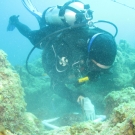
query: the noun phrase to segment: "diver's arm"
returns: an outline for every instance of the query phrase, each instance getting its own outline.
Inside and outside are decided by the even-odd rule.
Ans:
[[[39,45],[38,47],[39,44],[38,44],[41,39],[46,36],[47,33],[45,28],[38,30],[32,30],[27,26],[24,24],[20,22],[19,21],[16,25],[16,27],[22,35],[29,39],[32,44],[38,48],[41,49]]]
[[[63,98],[64,98],[73,103],[77,103],[78,97],[82,95],[83,97],[83,94],[78,92],[75,92],[71,90],[67,87],[66,86],[64,83],[54,83],[52,86],[53,92]]]
[[[32,30],[27,26],[24,24],[20,22],[19,21],[16,25],[16,27],[22,35],[29,39],[32,44],[38,48],[41,49],[38,43],[39,43],[41,39],[45,36],[46,36],[46,30],[44,29],[36,30]]]

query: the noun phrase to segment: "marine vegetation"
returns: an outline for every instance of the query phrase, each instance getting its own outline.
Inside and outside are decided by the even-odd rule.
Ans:
[[[13,133],[23,135],[32,135],[43,134],[44,130],[42,125],[40,121],[32,114],[26,111],[26,103],[24,100],[24,90],[21,85],[21,81],[19,76],[17,72],[15,71],[11,65],[7,60],[7,56],[1,49],[0,51],[0,126],[3,127],[3,128],[1,132],[1,135],[3,131],[3,134],[10,135],[6,130],[10,130]]]

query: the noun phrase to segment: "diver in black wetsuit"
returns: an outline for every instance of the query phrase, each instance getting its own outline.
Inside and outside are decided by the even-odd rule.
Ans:
[[[110,69],[115,59],[116,54],[117,50],[116,44],[113,36],[108,32],[98,28],[88,25],[92,17],[92,12],[87,4],[85,8],[83,3],[79,1],[70,1],[72,2],[67,2],[64,6],[59,9],[59,15],[62,12],[66,19],[63,20],[58,16],[56,17],[50,14],[53,14],[55,10],[57,11],[59,7],[55,7],[47,9],[43,14],[42,18],[40,21],[41,25],[45,22],[44,26],[41,26],[39,30],[32,31],[25,25],[19,22],[18,16],[11,16],[9,20],[11,24],[15,26],[19,31],[23,35],[29,39],[34,46],[38,48],[43,49],[42,62],[46,73],[50,76],[52,89],[54,92],[63,98],[65,98],[72,102],[76,103],[77,102],[81,102],[85,96],[80,93],[75,92],[67,87],[67,84],[74,82],[74,84],[83,83],[87,80],[91,81],[97,78],[102,73]],[[69,19],[70,16],[66,16],[66,11],[69,12],[71,10],[74,16]],[[83,9],[79,9],[80,13],[76,7],[78,4],[82,6],[83,5]],[[59,19],[56,23],[55,20]],[[44,17],[47,20],[43,20]],[[50,19],[50,24],[48,23]],[[49,15],[51,16],[49,19]],[[63,21],[59,22],[61,20]]]

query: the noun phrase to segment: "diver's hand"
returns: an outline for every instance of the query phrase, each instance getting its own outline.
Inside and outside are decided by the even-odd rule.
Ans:
[[[81,105],[83,101],[84,97],[83,96],[79,96],[77,100],[77,102]]]
[[[87,120],[94,120],[95,118],[95,110],[94,105],[93,105],[88,97],[79,96],[77,102],[81,105],[84,112]]]
[[[16,25],[19,21],[18,17],[20,16],[18,15],[19,16],[14,15],[9,18],[9,23],[13,25]]]

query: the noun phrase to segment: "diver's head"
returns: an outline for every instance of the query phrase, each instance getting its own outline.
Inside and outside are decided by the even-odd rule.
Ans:
[[[99,34],[92,42],[89,53],[89,58],[88,58],[89,60],[88,65],[90,70],[104,70],[109,69],[112,65],[115,59],[117,51],[117,47],[113,36],[109,34]]]

